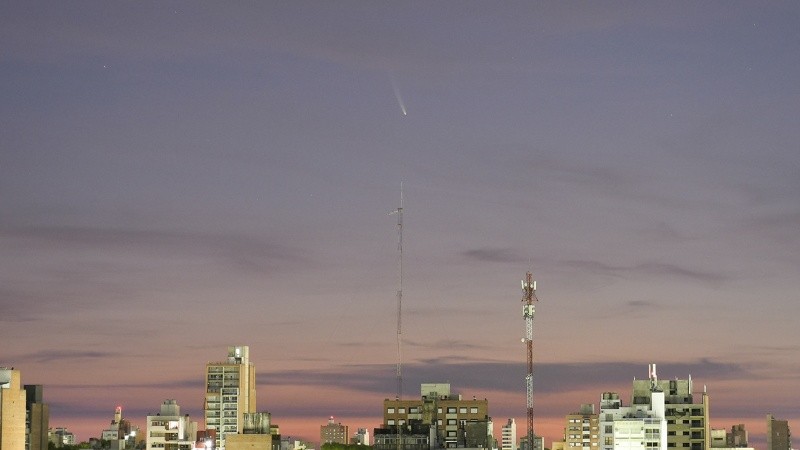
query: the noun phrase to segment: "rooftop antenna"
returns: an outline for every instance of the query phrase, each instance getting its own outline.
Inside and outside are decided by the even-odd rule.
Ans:
[[[401,180],[400,189],[400,207],[389,213],[389,215],[397,215],[398,247],[398,270],[399,274],[397,294],[397,362],[396,372],[397,380],[397,401],[402,400],[402,297],[403,275],[403,215],[403,184]],[[400,450],[402,446],[400,421],[398,418],[397,423],[397,449]]]

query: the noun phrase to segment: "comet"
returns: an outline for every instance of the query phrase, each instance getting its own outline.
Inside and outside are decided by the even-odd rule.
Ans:
[[[407,112],[405,105],[394,77],[390,75],[390,79],[396,99],[403,115],[406,116]]]

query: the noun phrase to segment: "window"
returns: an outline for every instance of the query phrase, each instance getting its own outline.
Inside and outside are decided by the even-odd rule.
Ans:
[[[398,413],[403,414],[407,413],[406,412],[406,409],[403,407],[399,408],[398,409]]]
[[[447,408],[447,412],[448,414],[452,414],[456,413],[456,410],[458,410],[454,407],[449,407]]]
[[[441,407],[440,406],[437,410],[437,411],[440,415],[443,411]]]
[[[465,414],[466,412],[467,414],[467,408],[465,407],[460,407],[459,409],[459,413]]]
[[[417,407],[410,407],[409,409],[409,413],[414,414],[419,413],[419,408]]]
[[[471,407],[470,409],[470,413],[475,414],[479,413],[478,412],[478,408],[476,407]]]
[[[387,425],[392,426],[390,425],[395,425],[395,421],[394,419],[391,419],[387,420]]]
[[[387,408],[387,414],[394,414],[395,412],[395,408],[391,407],[389,408]]]

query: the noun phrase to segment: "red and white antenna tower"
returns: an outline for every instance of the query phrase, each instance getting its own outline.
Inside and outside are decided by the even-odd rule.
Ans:
[[[534,302],[538,302],[536,295],[536,281],[532,279],[532,274],[527,271],[525,280],[522,280],[523,302],[523,315],[525,322],[526,330],[526,334],[523,340],[526,344],[527,356],[527,370],[526,379],[527,401],[527,440],[528,450],[534,450],[533,408],[533,319],[535,312],[535,307]]]

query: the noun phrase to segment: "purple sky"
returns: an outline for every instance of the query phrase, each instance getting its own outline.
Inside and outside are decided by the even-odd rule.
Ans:
[[[135,424],[171,397],[202,423],[202,381],[205,362],[223,359],[228,345],[249,345],[259,375],[258,409],[270,411],[284,434],[314,440],[330,414],[353,428],[378,426],[383,398],[395,396],[396,224],[387,213],[398,206],[401,180],[405,189],[404,392],[417,396],[420,382],[447,382],[466,396],[486,397],[497,426],[514,416],[525,427],[525,367],[519,281],[530,268],[538,282],[540,300],[535,322],[536,414],[547,443],[558,437],[564,415],[614,389],[628,401],[631,379],[647,377],[647,363],[657,362],[661,378],[692,377],[711,394],[712,427],[746,423],[758,447],[768,412],[800,427],[800,327],[796,324],[800,305],[800,5],[795,2],[234,2],[15,2],[0,3],[0,364],[20,368],[24,384],[44,384],[53,426],[68,426],[83,439],[101,434],[119,403]]]

